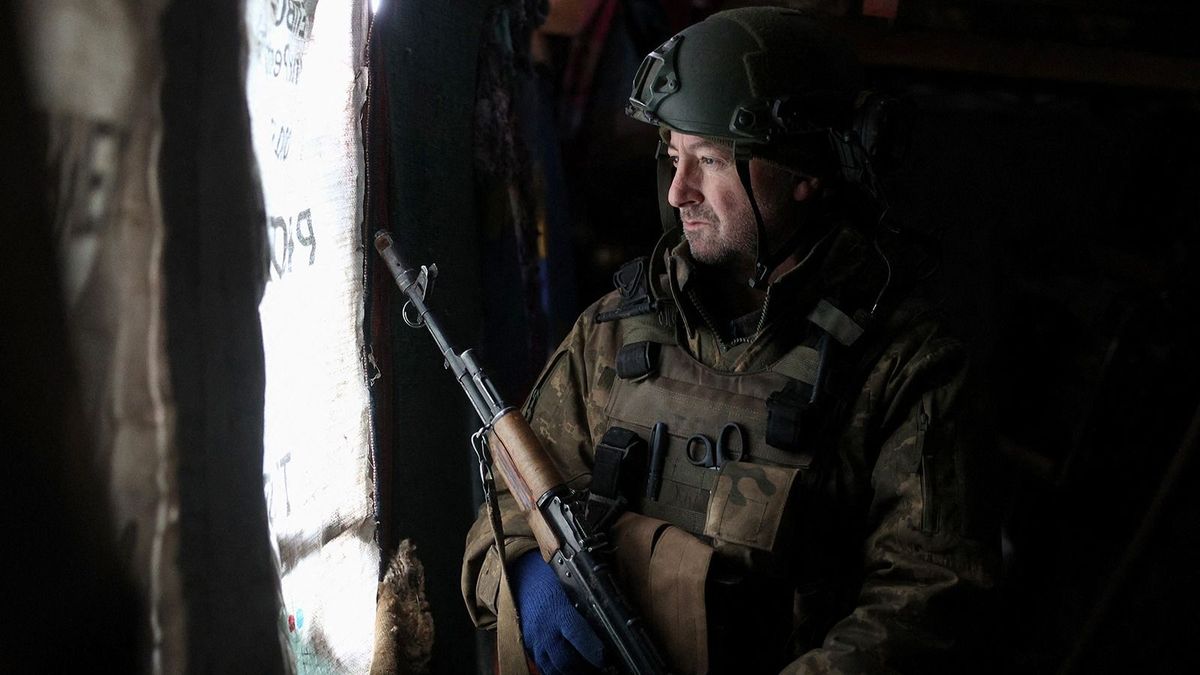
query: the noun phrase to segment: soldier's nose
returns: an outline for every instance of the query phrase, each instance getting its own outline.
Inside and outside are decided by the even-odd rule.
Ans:
[[[671,206],[678,208],[687,205],[700,203],[703,199],[703,195],[696,189],[691,184],[686,173],[682,170],[677,169],[668,192],[668,201]]]

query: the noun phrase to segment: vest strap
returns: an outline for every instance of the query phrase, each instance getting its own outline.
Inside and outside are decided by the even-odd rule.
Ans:
[[[819,352],[811,347],[799,345],[789,351],[775,363],[770,366],[770,370],[807,384],[816,381],[818,366],[820,359]]]
[[[823,298],[808,316],[808,320],[832,336],[843,346],[852,346],[862,335],[865,329],[842,311]]]
[[[623,379],[632,380],[638,380],[653,374],[657,369],[661,345],[653,341],[641,341],[623,345],[618,352],[616,367],[617,375]]]

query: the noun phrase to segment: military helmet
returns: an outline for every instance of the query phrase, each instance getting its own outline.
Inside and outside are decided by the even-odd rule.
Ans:
[[[626,111],[629,116],[665,129],[727,142],[731,145],[738,173],[752,206],[758,229],[755,271],[749,285],[763,285],[772,269],[789,253],[786,245],[771,258],[763,220],[750,182],[749,160],[756,156],[804,175],[841,178],[861,188],[878,203],[881,214],[887,210],[871,161],[881,148],[893,152],[887,119],[895,115],[897,99],[861,91],[861,67],[848,43],[809,14],[781,7],[748,7],[719,12],[673,36],[645,57],[635,76]],[[658,143],[660,206],[663,228],[673,232],[678,226],[678,214],[666,201],[673,171],[663,142]]]
[[[861,85],[861,67],[847,43],[811,16],[795,10],[776,7],[750,7],[716,13],[676,34],[644,59],[636,75],[626,112],[636,119],[684,133],[735,142],[752,155],[768,157],[809,174],[829,167],[814,164],[832,159],[828,131],[848,128]]]

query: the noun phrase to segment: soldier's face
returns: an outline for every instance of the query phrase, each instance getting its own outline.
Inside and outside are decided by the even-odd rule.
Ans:
[[[668,203],[679,209],[684,233],[694,258],[699,262],[739,273],[753,270],[756,251],[756,223],[749,200],[741,184],[730,148],[712,142],[702,137],[672,132],[668,152],[676,169],[668,194]],[[750,163],[751,181],[767,232],[768,241],[775,246],[783,243],[796,226],[794,210],[797,202],[808,198],[812,186],[796,175],[753,158]]]

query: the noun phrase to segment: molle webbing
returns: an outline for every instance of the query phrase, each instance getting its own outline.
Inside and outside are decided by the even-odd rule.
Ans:
[[[701,365],[676,345],[661,345],[659,367],[656,376],[641,382],[616,380],[606,412],[615,426],[618,420],[632,423],[649,431],[658,420],[666,423],[668,432],[673,437],[703,433],[714,438],[726,422],[737,422],[747,431],[748,455],[754,460],[786,465],[796,465],[793,454],[765,445],[767,417],[766,399],[796,379],[810,386],[815,376],[817,353],[809,347],[797,347],[788,355],[787,374],[771,370],[754,373],[723,373]]]
[[[657,421],[665,423],[667,431],[667,456],[658,500],[643,500],[640,511],[647,515],[664,519],[696,534],[703,534],[709,497],[717,481],[718,471],[692,465],[686,458],[685,445],[690,436],[701,433],[715,440],[726,422],[737,422],[746,432],[746,461],[799,468],[805,468],[812,455],[787,451],[767,445],[768,397],[797,380],[811,384],[815,377],[817,353],[809,347],[798,346],[776,364],[785,372],[771,370],[754,373],[722,373],[700,364],[676,344],[663,344],[660,349],[657,371],[654,376],[637,381],[618,378],[614,384],[606,413],[609,425],[630,428],[646,438]]]
[[[644,499],[637,505],[642,513],[671,522],[695,534],[704,535],[710,497],[717,484],[718,471],[689,463],[686,453],[687,439],[698,433],[715,440],[726,422],[736,422],[744,429],[747,441],[745,461],[805,471],[813,462],[816,452],[812,415],[832,409],[823,396],[819,406],[809,406],[821,361],[820,352],[806,345],[795,346],[766,370],[752,373],[728,373],[704,366],[677,344],[675,327],[662,324],[655,313],[625,317],[620,321],[621,349],[618,354],[617,374],[605,408],[608,426],[625,427],[648,439],[656,422],[665,423],[667,448],[658,499]],[[842,345],[855,344],[864,329],[828,301],[819,301],[807,319]]]

